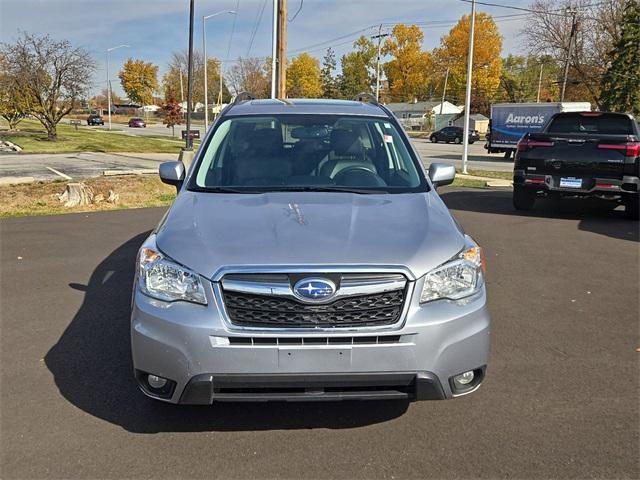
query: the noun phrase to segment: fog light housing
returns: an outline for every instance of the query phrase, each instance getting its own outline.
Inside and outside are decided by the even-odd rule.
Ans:
[[[148,375],[147,380],[148,383],[151,388],[156,389],[162,389],[167,383],[167,379],[154,375]]]
[[[458,396],[470,393],[478,388],[484,377],[486,366],[482,366],[482,367],[459,373],[449,378],[449,383],[453,396]]]

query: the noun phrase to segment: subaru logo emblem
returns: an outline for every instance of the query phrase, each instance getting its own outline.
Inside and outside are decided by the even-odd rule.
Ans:
[[[320,278],[304,278],[296,283],[293,290],[295,295],[299,298],[306,301],[323,301],[332,297],[336,292],[335,284],[331,280]]]

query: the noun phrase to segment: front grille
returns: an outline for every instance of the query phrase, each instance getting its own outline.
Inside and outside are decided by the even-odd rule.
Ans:
[[[317,305],[306,304],[292,299],[273,296],[226,291],[223,287],[223,296],[227,314],[233,324],[241,326],[276,328],[309,328],[358,327],[392,325],[399,321],[406,295],[406,288],[387,292],[341,298],[327,304]]]

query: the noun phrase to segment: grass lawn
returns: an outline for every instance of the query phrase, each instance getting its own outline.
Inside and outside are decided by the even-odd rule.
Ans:
[[[175,197],[175,188],[161,183],[157,175],[101,177],[83,180],[85,184],[91,187],[95,195],[102,194],[106,199],[110,189],[119,195],[119,201],[116,205],[103,201],[96,204],[67,208],[58,199],[56,194],[62,194],[65,190],[67,182],[63,181],[45,182],[40,182],[29,184],[5,186],[0,187],[0,218],[7,217],[49,215],[68,213],[150,207],[169,206]]]
[[[81,129],[76,130],[71,126],[60,123],[57,128],[58,134],[58,141],[52,142],[48,140],[44,127],[38,122],[34,120],[23,120],[18,126],[19,132],[0,131],[0,139],[9,141],[22,147],[24,153],[51,153],[88,152],[123,152],[146,153],[178,153],[183,145],[178,139],[174,140],[154,137],[131,136],[120,133],[112,133],[104,131]]]
[[[469,175],[476,176],[499,179],[509,180],[513,180],[513,171],[496,171],[474,170],[468,170]]]

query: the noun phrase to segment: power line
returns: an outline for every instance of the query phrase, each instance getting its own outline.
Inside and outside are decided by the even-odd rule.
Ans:
[[[249,57],[257,32],[261,23],[266,6],[268,0],[263,0],[262,8],[261,8],[255,22],[250,39],[249,45],[247,50],[246,57]]]
[[[302,9],[304,1],[305,0],[300,0],[300,4],[298,9],[295,14],[294,14],[292,18],[288,19],[289,22],[293,22],[298,15]]]
[[[225,59],[228,60],[229,58],[232,41],[235,29],[236,24],[236,20],[239,14],[239,8],[240,0],[236,0],[235,15],[233,15],[232,27],[229,39],[228,46]]]

